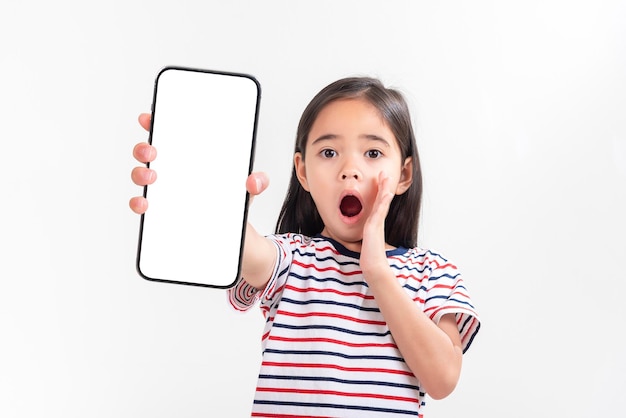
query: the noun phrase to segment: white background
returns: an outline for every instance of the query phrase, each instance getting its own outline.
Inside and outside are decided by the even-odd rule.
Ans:
[[[172,64],[253,73],[263,88],[255,168],[270,173],[271,188],[252,203],[251,220],[262,233],[271,233],[287,186],[297,120],[306,103],[321,87],[345,75],[373,75],[405,92],[413,112],[424,170],[425,192],[420,245],[440,251],[460,266],[481,316],[483,327],[466,357],[460,384],[448,399],[429,402],[426,417],[556,417],[619,416],[626,382],[624,332],[626,169],[626,4],[616,1],[334,1],[111,0],[106,2],[3,0],[0,13],[0,417],[244,417],[248,415],[260,358],[261,313],[256,309],[240,315],[228,308],[223,291],[148,282],[137,276],[134,266],[139,217],[131,212],[126,202],[142,190],[131,183],[132,146],[148,137],[135,120],[139,112],[149,111],[154,77],[162,66]]]

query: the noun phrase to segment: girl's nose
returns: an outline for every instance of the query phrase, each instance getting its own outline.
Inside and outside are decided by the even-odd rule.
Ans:
[[[341,174],[341,178],[342,180],[353,179],[358,180],[360,176],[359,175],[358,171],[354,169],[344,169]]]
[[[362,176],[359,169],[360,169],[358,157],[347,153],[343,157],[341,161],[340,178],[342,181],[349,180],[361,180]]]

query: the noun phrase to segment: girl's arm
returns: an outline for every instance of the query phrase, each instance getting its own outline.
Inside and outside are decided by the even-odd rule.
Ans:
[[[440,319],[439,324],[435,324],[429,317],[416,307],[415,303],[402,288],[397,281],[394,274],[387,264],[386,271],[376,274],[367,274],[366,279],[397,345],[407,364],[419,381],[423,389],[434,399],[441,399],[449,395],[457,385],[460,376],[462,361],[461,341],[454,315],[450,314],[445,315]]]
[[[247,283],[258,289],[263,289],[271,277],[277,258],[277,251],[273,243],[268,239],[258,233],[250,223],[247,223],[242,266],[242,276]],[[247,178],[246,187],[252,198],[265,190],[269,184],[269,180],[265,173],[253,173]]]
[[[405,361],[424,389],[432,399],[440,399],[449,395],[455,388],[459,380],[462,362],[462,345],[455,319],[453,314],[444,315],[437,325],[422,311],[416,307],[415,303],[399,284],[387,261],[384,234],[384,222],[394,193],[389,190],[389,179],[381,174],[379,179],[377,200],[371,214],[364,227],[360,264],[366,281],[374,296],[380,310]]]

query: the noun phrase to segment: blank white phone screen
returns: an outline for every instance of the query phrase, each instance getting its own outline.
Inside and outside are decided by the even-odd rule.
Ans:
[[[246,178],[252,170],[260,92],[260,85],[254,77],[247,75],[177,67],[166,67],[156,76],[149,143],[157,148],[157,158],[148,166],[157,172],[157,182],[144,188],[144,196],[148,198],[149,208],[141,218],[136,270],[145,279],[165,282],[222,288],[232,287],[239,278],[247,215],[248,196],[245,186]]]

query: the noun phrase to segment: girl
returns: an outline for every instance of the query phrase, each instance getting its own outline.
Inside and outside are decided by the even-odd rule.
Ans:
[[[258,302],[266,321],[262,340],[263,356],[252,413],[256,417],[335,417],[422,416],[426,394],[437,400],[450,395],[459,380],[462,358],[480,327],[479,321],[458,269],[439,254],[416,247],[422,187],[420,164],[408,107],[400,92],[384,87],[379,80],[365,77],[340,79],[321,90],[305,108],[298,127],[290,185],[273,235],[261,236],[248,224],[243,258],[242,279],[228,291],[229,301],[237,310],[247,310]],[[252,173],[245,186],[251,195],[260,194],[269,184],[264,173]],[[157,174],[145,167],[135,167],[132,179],[138,186],[152,183]],[[133,156],[143,163],[154,160],[157,151],[144,142],[135,147]],[[136,213],[144,213],[148,203],[141,197],[134,197],[129,204]],[[149,115],[140,115],[140,123],[148,130]]]

